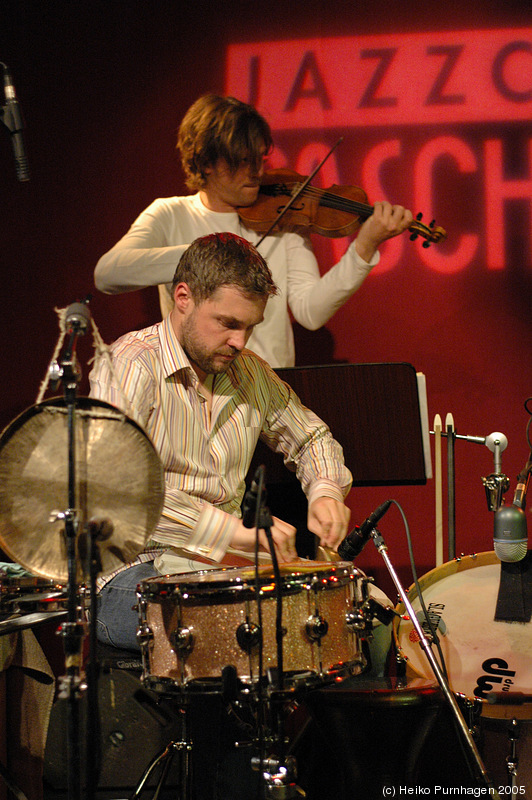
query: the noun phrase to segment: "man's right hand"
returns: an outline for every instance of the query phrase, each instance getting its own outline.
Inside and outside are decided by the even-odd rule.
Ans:
[[[271,533],[278,561],[282,563],[292,562],[298,558],[295,543],[295,539],[296,531],[295,527],[273,516],[273,525],[271,529]],[[255,544],[256,530],[247,528],[240,522],[231,542],[231,546],[239,550],[246,552],[253,552],[255,548]],[[270,552],[266,535],[263,530],[259,530],[259,549],[263,551]]]

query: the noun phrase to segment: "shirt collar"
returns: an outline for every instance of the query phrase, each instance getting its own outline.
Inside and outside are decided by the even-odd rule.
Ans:
[[[179,341],[171,323],[170,314],[160,323],[159,332],[161,351],[161,358],[164,375],[167,378],[174,374],[181,372],[188,375],[189,379],[194,386],[198,383],[198,377],[192,366]],[[239,387],[238,362],[242,356],[241,354],[234,364],[225,372],[217,376],[215,394],[233,394]]]
[[[188,372],[193,380],[197,377],[178,339],[171,322],[171,313],[160,324],[159,331],[159,335],[161,350],[161,359],[164,374],[166,378],[181,371]]]

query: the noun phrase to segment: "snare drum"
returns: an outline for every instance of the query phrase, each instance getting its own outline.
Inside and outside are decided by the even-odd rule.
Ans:
[[[252,566],[152,578],[141,583],[138,588],[140,625],[138,634],[144,660],[144,682],[153,688],[163,690],[220,679],[224,667],[232,665],[242,683],[252,685],[259,680],[259,647],[261,639],[257,613],[255,571]],[[361,616],[357,613],[366,599],[366,577],[350,563],[339,562],[324,569],[320,562],[300,562],[281,567],[282,623],[285,633],[283,640],[283,667],[287,683],[292,685],[361,672],[365,665],[357,631]],[[259,571],[258,582],[260,589],[262,621],[262,672],[277,666],[276,621],[276,585],[272,568],[262,566]]]
[[[523,692],[530,695],[532,688],[532,628],[530,624],[494,621],[502,565],[492,551],[460,558],[444,564],[429,572],[418,581],[427,610],[437,631],[453,692],[462,693],[468,697],[484,699],[490,691]],[[419,643],[418,636],[410,620],[397,618],[394,627],[394,634],[400,655],[415,675],[433,679],[431,668]],[[428,632],[415,586],[409,588],[409,599],[424,629]],[[405,614],[404,604],[397,607],[399,614]]]

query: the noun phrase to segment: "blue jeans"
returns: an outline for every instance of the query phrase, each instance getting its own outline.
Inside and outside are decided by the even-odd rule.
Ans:
[[[155,569],[152,562],[145,562],[128,568],[119,573],[105,585],[98,596],[97,629],[97,637],[100,642],[119,648],[139,652],[140,648],[137,642],[136,634],[139,623],[139,617],[136,609],[137,601],[136,589],[139,582],[154,577],[159,574]]]

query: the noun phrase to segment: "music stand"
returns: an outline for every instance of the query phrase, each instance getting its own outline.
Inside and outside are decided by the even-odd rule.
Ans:
[[[426,392],[424,375],[407,363],[371,363],[367,364],[343,364],[277,369],[277,374],[295,390],[302,402],[326,422],[335,438],[343,447],[346,464],[353,474],[353,486],[423,485],[432,477]],[[249,473],[253,475],[259,464],[265,464],[268,484],[297,484],[294,474],[285,467],[281,455],[274,453],[259,440]]]

